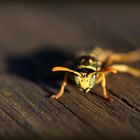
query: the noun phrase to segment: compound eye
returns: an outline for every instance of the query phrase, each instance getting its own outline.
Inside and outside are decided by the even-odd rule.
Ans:
[[[95,82],[96,78],[96,75],[93,75],[90,79],[90,83],[89,81],[91,87],[92,86],[93,86]]]
[[[93,75],[93,79],[97,78],[96,77],[96,75]]]
[[[78,86],[79,85],[80,77],[78,76],[76,76],[74,77],[76,85]]]

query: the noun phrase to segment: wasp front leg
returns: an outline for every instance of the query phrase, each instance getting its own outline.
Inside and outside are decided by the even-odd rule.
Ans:
[[[106,84],[105,74],[103,73],[101,73],[101,84],[103,92],[103,94],[104,98],[108,100],[109,101],[113,101],[113,98],[112,97],[107,95]]]
[[[52,95],[51,98],[54,99],[58,99],[63,95],[65,87],[66,87],[68,79],[68,74],[66,73],[64,77],[64,79],[62,83],[61,87],[59,91],[56,95]]]
[[[115,69],[119,72],[131,74],[131,75],[136,77],[140,77],[140,70],[130,67],[126,65],[118,65],[120,64],[116,65],[118,64],[110,66]]]

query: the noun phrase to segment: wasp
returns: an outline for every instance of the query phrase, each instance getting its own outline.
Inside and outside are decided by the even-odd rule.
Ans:
[[[54,72],[58,71],[62,71],[65,72],[64,80],[63,81],[61,87],[59,91],[56,95],[52,95],[51,98],[55,99],[59,99],[63,94],[68,81],[68,77],[72,77],[73,80],[75,84],[83,93],[87,93],[97,84],[101,84],[103,95],[103,96],[106,100],[111,101],[113,100],[111,96],[107,95],[106,82],[106,76],[110,73],[115,73],[119,72],[126,73],[130,74],[136,77],[140,77],[140,70],[136,69],[137,68],[130,67],[124,64],[117,64],[117,62],[124,62],[124,63],[137,61],[140,60],[140,49],[126,53],[115,53],[111,50],[104,49],[97,47],[96,47],[89,50],[81,52],[78,57],[73,64],[73,68],[71,69],[66,67],[60,66],[53,67],[52,70]]]

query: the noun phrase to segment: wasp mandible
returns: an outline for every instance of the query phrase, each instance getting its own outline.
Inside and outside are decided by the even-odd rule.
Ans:
[[[98,47],[94,48],[93,48],[87,51],[82,52],[79,56],[74,63],[74,65],[73,69],[67,68],[68,67],[57,66],[53,68],[52,69],[53,72],[60,71],[64,71],[65,73],[64,79],[62,83],[61,87],[59,91],[56,95],[52,95],[51,98],[56,99],[58,99],[63,95],[65,87],[67,84],[69,75],[73,79],[75,84],[79,89],[85,93],[87,93],[95,86],[93,85],[100,84],[101,82],[102,91],[103,89],[103,94],[104,98],[108,100],[108,101],[112,101],[112,97],[107,95],[106,84],[106,78],[107,74],[112,73],[122,72],[123,73],[127,73],[137,77],[140,77],[140,70],[130,67],[124,64],[112,64],[115,62],[132,62],[140,60],[140,49],[131,52],[125,53],[114,53],[114,52],[110,50],[106,50]]]

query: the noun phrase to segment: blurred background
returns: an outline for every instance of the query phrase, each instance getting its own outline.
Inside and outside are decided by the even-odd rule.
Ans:
[[[119,1],[115,2],[109,1],[67,1],[51,1],[47,2],[39,1],[41,2],[33,1],[29,2],[25,1],[19,2],[0,2],[0,61],[0,71],[4,73],[6,68],[9,71],[16,71],[16,72],[21,70],[17,70],[18,65],[26,61],[36,59],[32,62],[40,64],[44,61],[53,61],[58,51],[63,51],[59,54],[59,58],[63,57],[62,53],[67,55],[67,53],[72,54],[82,49],[90,47],[96,45],[107,48],[112,48],[118,51],[126,51],[134,49],[139,47],[140,41],[139,37],[140,35],[140,4],[137,2],[131,2]],[[48,65],[47,71],[53,66],[61,63],[55,61],[51,66],[46,62],[42,63],[42,65]],[[26,69],[24,64],[23,67],[25,72],[21,71],[22,74],[31,71],[27,67],[29,67],[27,63]],[[21,61],[18,60],[21,55]],[[32,67],[37,67],[33,64]],[[48,56],[48,50],[50,51]],[[58,57],[55,59],[58,61]]]
[[[0,4],[0,32],[1,30],[0,39],[1,47],[3,51],[15,52],[22,53],[32,51],[40,48],[44,45],[51,45],[62,49],[65,47],[66,50],[72,48],[77,49],[78,47],[82,48],[90,46],[94,44],[107,46],[111,45],[115,47],[127,47],[120,43],[121,42],[117,43],[117,39],[121,38],[125,39],[129,42],[136,46],[139,44],[139,40],[140,32],[139,34],[140,17],[139,19],[140,11],[140,7],[139,3],[135,3],[125,2],[122,3],[118,2],[114,3],[110,2],[79,2],[81,1],[75,2],[62,2],[50,2],[46,3],[28,2],[6,2]],[[116,44],[111,44],[112,40],[116,40]]]

